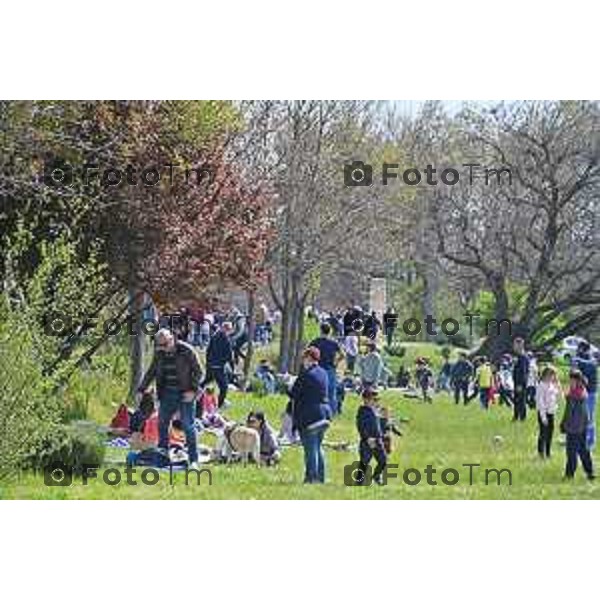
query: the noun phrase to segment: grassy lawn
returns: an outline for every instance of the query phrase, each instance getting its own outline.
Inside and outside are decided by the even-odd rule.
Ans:
[[[168,473],[154,486],[143,485],[136,474],[137,486],[126,485],[124,473],[121,484],[112,487],[94,479],[86,486],[76,479],[70,487],[46,487],[41,475],[23,474],[0,489],[0,498],[54,499],[405,499],[423,499],[600,498],[600,483],[589,483],[579,471],[574,482],[563,483],[564,451],[555,438],[554,455],[549,462],[540,462],[535,449],[536,423],[531,413],[526,423],[513,424],[509,409],[495,406],[485,414],[475,401],[468,406],[455,406],[447,394],[436,395],[433,405],[424,405],[419,401],[402,397],[397,391],[387,391],[382,398],[397,416],[409,417],[410,421],[402,426],[405,436],[395,439],[395,448],[389,462],[398,463],[398,478],[389,480],[388,485],[362,488],[344,486],[344,466],[356,460],[356,451],[326,450],[328,484],[321,486],[301,485],[303,470],[301,448],[285,448],[282,463],[276,468],[234,465],[212,465],[213,485],[204,474],[201,485],[185,485],[183,474],[175,474],[173,485],[168,482]],[[285,404],[284,396],[257,398],[250,395],[232,394],[233,406],[229,411],[231,417],[241,419],[252,408],[264,408],[275,427],[279,425],[279,416]],[[359,400],[356,395],[348,395],[343,416],[334,423],[326,438],[331,441],[356,441],[354,418]],[[512,472],[512,485],[508,485],[508,474],[502,474],[502,483],[498,486],[495,474],[485,483],[485,468],[508,469]],[[422,478],[419,485],[408,485],[402,481],[403,471],[410,468],[421,470]],[[457,485],[443,485],[440,471],[452,467],[459,472],[460,480]],[[439,482],[437,486],[428,485],[424,470],[430,464],[438,471],[432,477]],[[482,467],[473,469],[473,485],[469,485],[469,470],[464,463],[479,463]],[[124,459],[125,451],[115,450],[108,455],[112,462]],[[494,443],[495,436],[502,436],[502,444]]]

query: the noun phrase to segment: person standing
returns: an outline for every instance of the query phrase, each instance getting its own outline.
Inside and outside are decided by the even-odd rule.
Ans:
[[[356,332],[350,331],[344,338],[344,349],[346,360],[346,368],[350,375],[354,375],[357,357],[359,353],[359,340]]]
[[[493,373],[491,364],[489,360],[486,356],[482,356],[476,375],[480,399],[480,404],[483,409],[487,410],[489,407],[491,389],[493,385]]]
[[[513,365],[513,375],[514,391],[513,406],[514,410],[513,415],[513,421],[525,421],[527,413],[527,405],[526,400],[530,366],[530,362],[525,350],[525,342],[523,338],[517,337],[514,341],[513,346],[515,354],[515,359]]]
[[[219,398],[218,402],[220,408],[226,406],[226,399],[228,387],[228,383],[227,368],[233,370],[234,363],[232,345],[230,340],[230,336],[233,330],[231,322],[225,321],[216,333],[211,338],[206,353],[206,376],[201,386],[204,387],[215,380],[219,388]]]
[[[596,436],[595,429],[595,413],[597,394],[598,370],[598,366],[596,362],[591,356],[591,351],[590,344],[586,341],[581,341],[578,346],[577,354],[573,362],[573,366],[581,371],[586,380],[587,394],[587,398],[586,402],[589,419],[588,428],[586,436],[586,442],[588,449],[592,450],[595,446]]]
[[[591,455],[586,444],[586,433],[589,420],[586,403],[587,397],[587,390],[585,386],[585,379],[581,371],[575,369],[570,372],[570,386],[567,394],[565,410],[561,423],[560,429],[566,436],[566,451],[567,459],[565,471],[565,479],[573,479],[577,466],[577,459],[580,459],[589,480],[595,479]]]
[[[333,414],[339,414],[339,408],[337,400],[337,362],[342,351],[338,342],[331,338],[331,327],[329,323],[325,322],[320,326],[321,336],[310,343],[310,346],[319,349],[319,365],[326,371],[328,384],[327,391],[327,395],[331,408]]]
[[[167,329],[160,329],[156,335],[155,341],[156,345],[152,362],[141,382],[137,392],[143,395],[152,381],[156,380],[157,393],[159,404],[159,447],[168,451],[169,439],[169,428],[171,420],[175,413],[179,412],[185,435],[190,463],[192,468],[197,468],[198,453],[194,420],[196,413],[196,399],[202,374],[197,356],[193,348],[185,342],[176,339],[173,333]]]
[[[452,368],[451,375],[451,384],[454,390],[454,398],[457,405],[460,403],[460,396],[462,392],[463,402],[465,406],[469,403],[469,383],[473,375],[473,366],[465,353],[461,353]]]
[[[372,458],[375,457],[376,463],[372,478],[377,484],[383,484],[382,475],[386,469],[387,459],[384,444],[384,433],[381,426],[381,419],[376,406],[378,391],[371,389],[367,389],[362,392],[363,403],[359,408],[356,417],[356,424],[359,436],[359,473],[355,480],[357,484],[364,485],[368,483],[366,475]]]
[[[315,347],[308,347],[303,354],[303,367],[290,392],[292,407],[292,418],[293,426],[299,433],[304,452],[305,469],[304,484],[325,483],[325,461],[322,446],[324,434],[330,424],[332,414],[327,394],[328,384],[328,377],[326,371],[319,365],[320,355],[319,349]]]
[[[539,383],[536,390],[536,403],[538,418],[539,433],[538,438],[538,453],[541,458],[550,458],[555,416],[558,408],[558,403],[562,393],[556,371],[553,367],[550,366],[543,369]]]
[[[398,317],[397,313],[394,307],[388,307],[387,311],[383,316],[384,328],[384,332],[386,337],[386,341],[388,348],[392,346],[393,338],[394,334],[397,327]]]
[[[378,386],[385,371],[385,365],[383,359],[378,351],[376,343],[370,340],[366,345],[367,353],[360,358],[359,365],[362,389],[373,389]]]

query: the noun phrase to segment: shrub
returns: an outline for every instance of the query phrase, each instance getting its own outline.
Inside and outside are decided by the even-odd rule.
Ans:
[[[12,475],[23,466],[23,462],[33,448],[61,418],[61,403],[53,391],[52,382],[45,378],[38,357],[38,347],[35,337],[35,328],[28,326],[27,315],[11,310],[5,296],[0,297],[0,479]]]
[[[395,343],[390,346],[385,348],[385,352],[391,356],[401,358],[406,355],[406,348],[400,344]]]
[[[83,422],[75,422],[67,425],[58,425],[52,428],[31,452],[26,462],[27,467],[37,469],[43,469],[55,463],[60,463],[72,469],[74,473],[81,474],[83,466],[98,467],[102,464],[105,453],[105,448],[102,437],[94,424]]]

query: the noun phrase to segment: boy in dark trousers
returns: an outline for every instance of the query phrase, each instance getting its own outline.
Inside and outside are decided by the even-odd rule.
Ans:
[[[357,427],[360,438],[359,449],[360,471],[357,481],[361,485],[366,483],[365,475],[372,457],[374,456],[377,463],[373,473],[373,479],[376,483],[381,484],[382,480],[381,476],[386,466],[386,453],[384,448],[383,433],[380,418],[377,412],[376,404],[378,397],[378,392],[373,389],[366,389],[363,393],[363,404],[359,407],[356,418]]]
[[[592,459],[586,444],[586,433],[589,419],[586,403],[587,396],[586,381],[581,371],[575,369],[570,372],[570,386],[566,398],[565,410],[560,427],[561,431],[566,434],[566,449],[567,459],[565,473],[567,479],[573,479],[577,466],[578,456],[589,480],[594,479]]]

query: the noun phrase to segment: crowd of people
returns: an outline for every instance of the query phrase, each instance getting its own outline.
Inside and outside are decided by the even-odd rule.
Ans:
[[[595,418],[598,366],[587,342],[582,342],[573,361],[568,388],[562,391],[557,371],[551,364],[540,369],[534,353],[527,351],[523,338],[515,338],[512,353],[505,354],[494,364],[484,355],[470,360],[466,353],[460,353],[455,361],[445,358],[436,376],[428,358],[417,357],[413,371],[402,365],[395,376],[386,365],[377,340],[383,336],[390,345],[394,334],[372,313],[366,313],[353,305],[344,313],[310,314],[319,321],[319,335],[309,343],[302,355],[302,367],[297,377],[277,373],[264,357],[257,365],[255,375],[267,395],[282,390],[289,395],[279,436],[267,421],[262,410],[252,411],[242,425],[256,430],[260,441],[260,461],[270,465],[279,463],[282,443],[300,443],[304,451],[306,484],[325,482],[324,436],[336,416],[342,413],[346,393],[351,390],[360,394],[362,403],[356,416],[361,472],[364,476],[372,459],[377,461],[372,480],[379,482],[391,447],[391,434],[402,435],[390,417],[389,409],[381,405],[379,390],[383,387],[394,387],[407,396],[433,403],[434,394],[443,391],[450,393],[456,405],[467,405],[476,399],[485,412],[495,405],[511,408],[514,422],[527,420],[528,411],[535,411],[538,424],[537,450],[541,459],[551,456],[557,411],[561,402],[565,406],[559,429],[564,433],[567,457],[565,477],[573,477],[579,459],[588,478],[594,477],[591,454],[596,442]],[[169,451],[186,449],[188,463],[195,468],[198,463],[197,434],[204,429],[229,431],[228,421],[222,414],[229,405],[227,394],[234,377],[238,355],[247,339],[247,325],[241,312],[234,309],[229,315],[203,315],[203,322],[211,323],[206,341],[196,331],[161,328],[156,335],[153,359],[139,386],[141,400],[129,423],[130,432],[167,455]],[[256,339],[272,340],[274,318],[265,309],[266,329]],[[205,349],[205,370],[203,374],[194,344]],[[392,308],[386,314],[396,314]],[[149,391],[152,384],[155,396]]]

